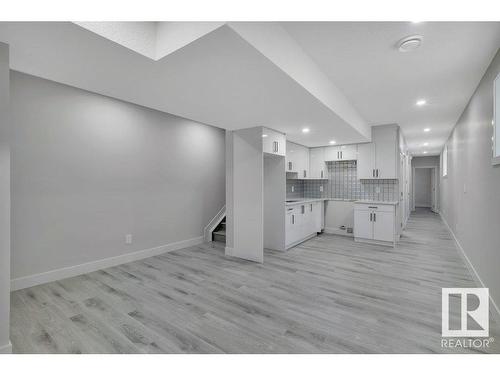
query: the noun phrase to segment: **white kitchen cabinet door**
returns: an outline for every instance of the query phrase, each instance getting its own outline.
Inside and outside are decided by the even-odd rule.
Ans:
[[[359,210],[354,209],[354,236],[358,238],[369,239],[373,239],[373,224],[372,220],[373,215],[371,211]]]
[[[393,242],[394,240],[394,229],[395,221],[394,212],[373,212],[373,239],[375,240]]]
[[[325,161],[336,161],[340,160],[340,150],[339,146],[328,146],[323,149],[325,149],[324,154]]]
[[[323,212],[323,203],[321,202],[315,202],[313,205],[314,226],[314,231],[318,233],[322,231],[323,227],[323,218],[322,220]]]
[[[324,153],[325,151],[323,147],[317,148],[311,148],[309,151],[309,172],[310,178],[317,178],[319,179],[326,178],[326,165],[324,157]]]
[[[297,168],[298,178],[308,178],[309,176],[309,150],[308,148],[304,146],[298,145],[297,152]]]
[[[298,149],[299,145],[287,141],[286,144],[286,171],[289,172],[298,172],[298,165],[297,161],[300,156],[299,153]]]
[[[397,179],[397,168],[399,155],[397,143],[397,128],[393,127],[378,127],[373,130],[373,141],[375,145],[375,177],[381,179]]]
[[[262,136],[263,140],[263,152],[282,156],[286,156],[286,138],[285,134],[267,128],[263,128]]]
[[[357,148],[357,179],[371,179],[375,178],[375,145],[372,143],[366,143],[364,144],[359,144]]]
[[[357,160],[357,145],[343,145],[339,147],[340,149],[340,160]]]

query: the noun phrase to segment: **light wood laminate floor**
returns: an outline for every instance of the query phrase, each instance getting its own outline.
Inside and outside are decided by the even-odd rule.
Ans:
[[[464,352],[469,350],[441,349],[441,287],[475,287],[474,282],[458,253],[453,240],[439,216],[426,210],[420,210],[412,215],[399,245],[395,248],[356,243],[349,238],[323,234],[284,253],[266,252],[264,265],[225,257],[221,248],[201,245],[96,272],[18,291],[11,293],[11,339],[15,353],[405,353]],[[490,334],[496,340],[487,351],[500,353],[498,327],[491,321]]]

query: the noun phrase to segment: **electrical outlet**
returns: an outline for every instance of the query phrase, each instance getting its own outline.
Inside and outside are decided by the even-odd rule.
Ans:
[[[292,185],[291,188],[291,192],[294,192],[294,185]]]
[[[127,234],[125,237],[125,243],[128,244],[132,244],[132,234]]]
[[[379,186],[376,186],[375,191],[378,195],[380,192],[381,191]]]
[[[319,190],[321,192],[323,192],[323,187],[324,186],[320,185]]]

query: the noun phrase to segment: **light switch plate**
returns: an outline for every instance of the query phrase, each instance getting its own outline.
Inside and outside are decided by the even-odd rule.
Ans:
[[[294,192],[294,187],[292,184],[291,188],[291,192]]]
[[[324,186],[320,185],[319,190],[321,192],[323,192],[323,187]]]

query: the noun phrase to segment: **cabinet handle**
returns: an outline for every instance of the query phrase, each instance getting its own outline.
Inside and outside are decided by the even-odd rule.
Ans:
[[[376,222],[376,213],[373,213],[374,217],[373,215],[374,219],[373,221]]]
[[[313,205],[311,204],[310,204],[310,211],[311,213],[313,209]]]
[[[304,178],[306,178],[306,170],[304,170],[303,173]]]
[[[374,209],[378,209],[378,206],[370,206],[367,208]]]
[[[301,213],[304,214],[305,214],[305,207],[303,204],[301,207]]]
[[[340,151],[340,159],[343,159],[343,153],[344,152]]]
[[[288,167],[290,168],[288,168],[291,172],[292,168],[292,162],[288,162]]]
[[[378,179],[379,175],[379,171],[380,170],[376,169],[376,176]]]
[[[375,169],[372,169],[372,176],[375,177]]]
[[[325,177],[324,176],[324,173],[322,169],[321,171],[321,178]]]
[[[374,220],[372,220],[373,213],[370,213],[370,222]]]
[[[292,214],[292,224],[295,224],[295,215]]]

